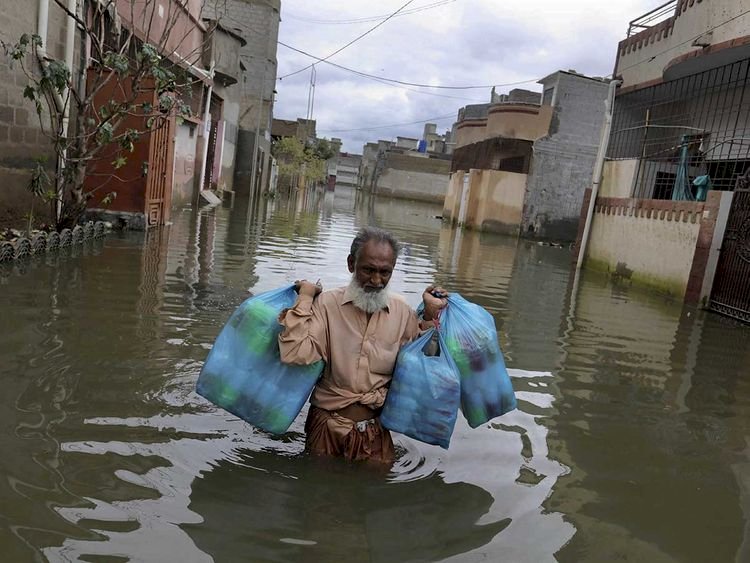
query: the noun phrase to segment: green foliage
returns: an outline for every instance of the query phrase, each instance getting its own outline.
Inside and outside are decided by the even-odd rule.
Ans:
[[[306,181],[320,182],[326,178],[326,161],[333,156],[334,152],[327,139],[318,139],[307,147],[296,137],[284,137],[275,142],[272,148],[272,153],[278,162],[280,179],[288,181],[294,176],[303,177]]]
[[[46,166],[40,161],[32,172],[28,188],[35,198],[50,202],[60,202],[62,208],[56,227],[72,227],[85,210],[87,202],[99,187],[90,188],[84,183],[89,169],[94,163],[103,162],[109,165],[113,174],[124,167],[145,132],[165,125],[168,118],[180,121],[191,114],[191,108],[182,97],[192,90],[192,78],[163,54],[174,51],[172,29],[160,33],[157,43],[141,43],[126,28],[122,28],[120,49],[106,49],[98,30],[92,27],[82,31],[92,46],[93,62],[87,70],[85,87],[81,88],[78,76],[74,76],[62,61],[41,57],[42,39],[36,35],[23,33],[13,45],[0,41],[10,64],[19,65],[29,81],[23,88],[23,97],[33,104],[43,133],[49,138],[58,160],[58,166]],[[95,19],[106,9],[95,2],[87,3]],[[112,191],[101,200],[105,205],[114,201],[116,193]],[[133,3],[150,3],[154,0],[128,0]],[[111,99],[100,102],[108,91]],[[107,185],[107,178],[101,178],[101,185]],[[141,164],[147,172],[148,161]],[[69,122],[70,128],[65,130],[63,124]],[[101,176],[102,168],[95,170]]]
[[[312,145],[309,149],[318,159],[325,161],[331,158],[336,154],[328,139],[320,138],[321,139],[316,139]]]
[[[122,76],[128,74],[129,68],[129,58],[125,55],[110,51],[104,55],[103,65],[113,70]]]
[[[101,203],[103,206],[107,206],[111,204],[116,198],[117,194],[117,192],[113,191],[108,193],[102,198]]]
[[[32,175],[28,187],[29,191],[35,196],[40,198],[47,199],[50,192],[50,188],[52,184],[45,166],[45,159],[41,158],[36,161],[35,167],[32,171]]]
[[[100,145],[105,145],[112,142],[114,134],[114,130],[113,126],[111,122],[103,122],[99,124],[98,129],[96,133],[96,142]]]
[[[125,166],[127,162],[127,158],[123,155],[120,152],[112,163],[113,167],[117,170]]]

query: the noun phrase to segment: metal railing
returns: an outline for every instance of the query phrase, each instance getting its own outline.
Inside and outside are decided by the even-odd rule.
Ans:
[[[618,96],[615,103],[612,132],[607,157],[611,160],[638,159],[638,168],[633,198],[671,199],[680,181],[691,183],[698,177],[709,176],[711,190],[733,190],[737,180],[750,166],[750,58],[672,81]]]
[[[671,0],[640,17],[630,21],[627,36],[628,38],[657,24],[675,15],[678,0]]]

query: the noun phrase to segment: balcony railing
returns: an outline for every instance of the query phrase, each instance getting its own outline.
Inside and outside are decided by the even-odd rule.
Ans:
[[[664,21],[675,15],[677,6],[679,0],[672,0],[639,17],[630,22],[628,30],[627,37],[631,37]]]

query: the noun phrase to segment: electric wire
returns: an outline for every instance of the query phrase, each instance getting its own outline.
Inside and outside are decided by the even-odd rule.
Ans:
[[[344,45],[321,60],[322,63],[334,56],[371,33],[383,25],[414,2],[416,0],[409,0],[397,10],[380,22]],[[307,66],[284,76],[279,77],[279,80],[289,77],[302,72],[310,68],[312,65]]]

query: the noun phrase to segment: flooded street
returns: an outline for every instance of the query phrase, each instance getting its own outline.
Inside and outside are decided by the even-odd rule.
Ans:
[[[572,292],[570,250],[449,229],[437,218],[442,208],[404,201],[363,199],[342,191],[318,199],[263,202],[256,212],[240,199],[232,207],[174,212],[173,226],[154,232],[114,234],[49,263],[30,261],[2,271],[0,438],[0,552],[2,561],[246,561],[365,562],[423,561],[596,562],[605,560],[663,562],[750,561],[750,328],[587,274]],[[449,452],[398,436],[399,460],[389,473],[304,456],[303,415],[282,438],[261,433],[194,394],[194,384],[215,336],[236,306],[248,296],[303,278],[320,279],[326,289],[349,283],[345,260],[355,230],[369,223],[394,231],[406,246],[391,285],[415,306],[425,285],[436,282],[484,306],[494,315],[520,409],[473,431],[460,416]]]

